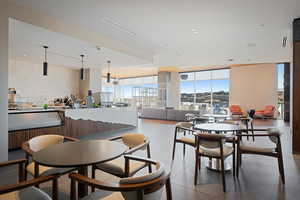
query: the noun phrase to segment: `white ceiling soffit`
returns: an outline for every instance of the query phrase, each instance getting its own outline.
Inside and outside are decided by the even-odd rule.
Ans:
[[[84,1],[80,0],[13,0],[23,5],[42,12],[68,23],[77,23],[88,29],[134,46],[140,47],[153,52],[153,56],[160,57],[164,64],[177,62],[177,65],[224,65],[228,60],[232,59],[230,64],[291,61],[292,52],[290,42],[287,48],[282,48],[282,33],[290,33],[292,20],[298,16],[299,0],[253,0],[249,1],[233,0],[222,1],[218,0],[163,0],[117,0],[113,1],[97,0]],[[166,54],[167,58],[161,58]]]
[[[42,47],[44,45],[49,46],[48,52],[48,62],[51,64],[65,66],[69,67],[80,68],[81,64],[80,55],[84,53],[85,57],[84,59],[86,67],[105,67],[108,59],[112,61],[111,67],[124,67],[148,64],[150,62],[106,48],[100,47],[99,51],[96,46],[62,34],[54,32],[13,19],[10,19],[10,53],[11,59],[27,61],[38,63],[42,63],[44,56],[44,51]]]

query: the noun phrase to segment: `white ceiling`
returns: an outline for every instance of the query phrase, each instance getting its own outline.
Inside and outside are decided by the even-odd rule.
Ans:
[[[290,61],[292,55],[291,42],[291,25],[293,18],[299,17],[299,0],[228,0],[224,1],[216,0],[132,0],[91,0],[87,1],[79,0],[10,0],[42,12],[66,23],[76,23],[87,29],[123,42],[132,47],[136,47],[145,49],[153,54],[155,65],[177,65],[181,66],[196,65],[221,65],[234,64]],[[49,42],[50,46],[59,45],[70,55],[81,54],[72,47],[71,41],[65,40],[55,43],[58,38],[54,37]],[[129,64],[136,65],[145,64],[146,61],[132,58],[131,63],[120,59],[120,63],[125,66]],[[289,44],[287,48],[282,48],[282,36],[289,36]],[[36,34],[33,40],[38,40],[40,36]],[[228,59],[235,59],[229,64]]]
[[[79,68],[81,65],[81,54],[85,55],[84,62],[86,67],[93,67],[91,68],[107,66],[106,65],[107,60],[111,60],[114,67],[121,67],[141,65],[148,63],[147,61],[105,48],[101,47],[99,51],[96,46],[65,35],[47,30],[36,26],[12,19],[10,19],[10,55],[11,59],[30,61],[36,63],[42,63],[44,58],[44,52],[43,45],[49,46],[48,53],[48,62],[54,65],[57,65],[75,68]]]

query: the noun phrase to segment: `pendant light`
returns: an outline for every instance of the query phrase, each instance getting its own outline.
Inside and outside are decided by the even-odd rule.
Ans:
[[[107,79],[107,83],[110,83],[111,76],[110,71],[110,65],[111,61],[107,61],[108,67]]]
[[[81,57],[82,62],[82,66],[80,70],[80,78],[81,80],[85,80],[84,66],[83,62],[84,63],[83,61],[84,55],[80,55]]]
[[[43,63],[43,76],[47,76],[48,74],[48,69],[47,56],[47,52],[48,46],[43,46],[43,47],[45,51],[45,59]]]

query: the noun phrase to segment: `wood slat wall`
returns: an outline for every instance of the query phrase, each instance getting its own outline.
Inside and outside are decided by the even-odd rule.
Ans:
[[[23,142],[27,141],[34,137],[42,135],[51,134],[56,134],[68,136],[77,138],[81,136],[96,133],[106,132],[110,130],[129,129],[136,127],[128,125],[120,124],[116,124],[96,121],[86,120],[78,119],[80,120],[74,120],[70,118],[66,117],[64,121],[64,126],[46,128],[34,129],[15,131],[9,133],[9,149],[11,150],[20,148]]]

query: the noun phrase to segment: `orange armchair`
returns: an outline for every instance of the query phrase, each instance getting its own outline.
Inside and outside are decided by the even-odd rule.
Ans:
[[[267,106],[266,106],[264,110],[261,110],[255,111],[255,115],[256,117],[269,118],[273,118],[275,114],[276,109],[275,106],[269,105]]]
[[[229,108],[232,115],[243,115],[243,111],[239,105],[231,105],[230,108]]]

